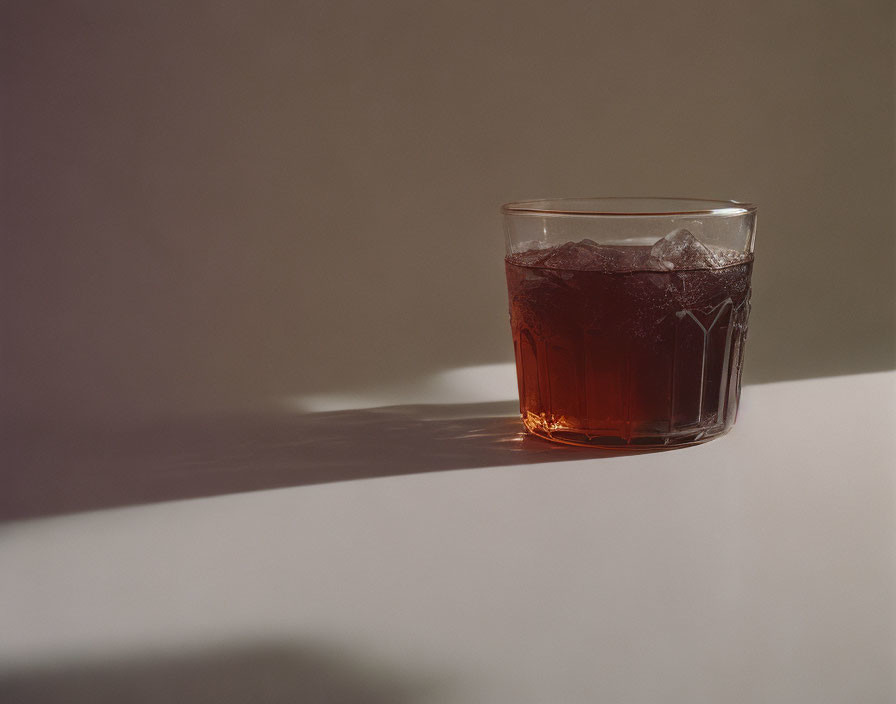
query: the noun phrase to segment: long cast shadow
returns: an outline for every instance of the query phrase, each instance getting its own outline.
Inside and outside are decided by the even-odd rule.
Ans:
[[[208,416],[107,428],[6,425],[0,455],[0,481],[0,520],[10,520],[120,506],[276,488],[446,470],[612,457],[619,453],[558,445],[523,435],[515,402],[437,405],[408,405],[310,414],[280,413]]]
[[[453,685],[442,673],[400,673],[388,669],[381,663],[331,647],[316,644],[262,643],[220,646],[206,650],[123,656],[94,660],[42,664],[22,669],[0,669],[0,701],[21,704],[169,704],[173,702],[189,702],[193,704],[232,704],[247,702],[266,704],[293,704],[297,702],[315,702],[341,704],[405,704],[429,701]]]

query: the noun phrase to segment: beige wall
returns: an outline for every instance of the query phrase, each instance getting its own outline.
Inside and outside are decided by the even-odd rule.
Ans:
[[[889,368],[894,361],[894,24],[892,1],[761,2],[248,2],[10,2],[1,10],[2,53],[2,389],[4,409],[13,413],[143,411],[257,403],[280,396],[412,380],[444,368],[510,360],[499,203],[532,196],[646,194],[739,198],[760,203],[753,318],[746,375],[753,382]]]

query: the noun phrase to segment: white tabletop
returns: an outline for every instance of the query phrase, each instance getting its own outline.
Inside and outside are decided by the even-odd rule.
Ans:
[[[508,420],[512,387],[467,392],[459,378],[395,399],[336,397],[294,400],[291,413],[171,421],[109,429],[19,429],[7,444],[0,530],[0,701],[65,702],[474,702],[877,703],[895,701],[896,491],[896,372],[746,386],[737,427],[728,436],[702,446],[654,454],[606,455],[517,438],[518,421]]]

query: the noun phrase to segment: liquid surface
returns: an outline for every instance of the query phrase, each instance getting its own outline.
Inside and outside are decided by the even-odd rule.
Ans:
[[[598,245],[588,240],[511,254],[505,260],[522,416],[528,430],[554,440],[606,446],[663,446],[698,442],[725,432],[735,421],[749,309],[752,257],[707,247],[680,229],[650,247]]]

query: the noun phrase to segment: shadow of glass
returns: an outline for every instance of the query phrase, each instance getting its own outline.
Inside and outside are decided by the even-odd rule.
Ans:
[[[299,414],[292,413],[210,416],[101,429],[78,427],[7,427],[3,444],[1,478],[5,489],[0,498],[0,519],[9,520],[153,502],[304,485],[448,470],[613,457],[619,453],[558,445],[523,434],[516,402],[488,402],[484,403],[400,405],[367,409]]]
[[[273,644],[177,654],[163,653],[141,658],[112,658],[92,662],[52,664],[28,669],[0,671],[0,701],[22,704],[166,704],[173,702],[189,702],[193,704],[219,704],[253,702],[268,704],[311,702],[347,704],[400,704],[404,702],[424,702],[445,685],[429,675],[397,675],[380,665],[328,649]]]

